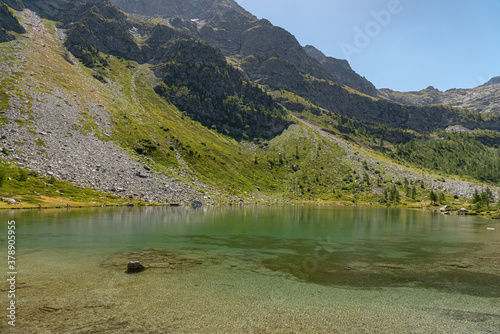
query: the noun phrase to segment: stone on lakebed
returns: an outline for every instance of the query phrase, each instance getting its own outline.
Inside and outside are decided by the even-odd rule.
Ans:
[[[137,273],[142,271],[146,269],[146,267],[142,265],[139,261],[129,261],[127,267],[127,273]]]

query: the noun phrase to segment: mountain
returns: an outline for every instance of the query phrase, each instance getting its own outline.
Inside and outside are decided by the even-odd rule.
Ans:
[[[399,92],[388,89],[380,89],[380,97],[402,104],[418,106],[425,106],[433,104],[439,104],[448,105],[459,108],[462,108],[483,113],[500,115],[500,76],[492,79],[480,86],[470,89],[451,89],[444,92],[431,88],[415,92]]]
[[[345,60],[339,60],[329,57],[315,57],[310,54],[311,46],[302,48],[295,38],[284,29],[274,26],[268,21],[264,19],[260,20],[245,10],[234,1],[230,0],[206,1],[191,1],[187,3],[177,0],[160,0],[149,2],[147,7],[144,2],[129,0],[112,0],[113,3],[126,12],[144,15],[158,15],[162,17],[173,27],[187,30],[210,44],[220,48],[227,57],[236,57],[241,66],[253,80],[280,86],[282,80],[289,80],[285,77],[297,77],[295,70],[313,75],[317,78],[331,80],[347,85],[368,95],[377,96],[377,90],[369,81],[356,74]],[[278,67],[280,78],[269,76],[269,67]]]
[[[272,89],[286,89],[327,110],[334,110],[339,114],[356,118],[370,124],[385,124],[392,127],[399,127],[428,132],[454,125],[461,125],[467,127],[482,127],[469,117],[446,107],[436,106],[424,109],[400,106],[401,101],[395,104],[372,97],[377,93],[374,86],[368,81],[354,72],[347,62],[324,56],[322,53],[310,46],[303,48],[294,37],[284,29],[274,26],[265,19],[259,20],[231,0],[190,1],[188,7],[179,0],[155,0],[148,3],[169,26],[189,33],[220,49],[229,60],[242,70],[249,79],[261,85],[268,86]],[[111,0],[123,10],[146,16],[152,13],[149,7],[140,1],[126,0]],[[366,94],[365,96],[344,89],[334,83],[339,83]],[[483,125],[487,128],[498,128],[497,121]]]
[[[46,186],[47,194],[73,193],[78,193],[81,186],[103,191],[102,197],[138,198],[152,202],[185,203],[193,200],[214,203],[234,201],[275,202],[311,200],[384,202],[384,189],[398,188],[412,204],[424,199],[429,188],[468,197],[485,184],[499,182],[500,160],[496,146],[500,143],[499,118],[442,105],[410,106],[375,96],[373,85],[350,69],[347,62],[327,57],[311,46],[302,47],[289,32],[251,14],[231,0],[178,1],[174,0],[140,1],[9,0],[8,7],[1,27],[11,36],[0,53],[0,133],[2,169],[11,179],[7,185],[21,189],[25,178],[13,175],[17,168],[30,174],[39,187],[25,189],[27,201],[42,185],[66,181],[74,184],[58,188],[58,193]],[[416,197],[411,197],[405,183],[417,186]],[[11,194],[0,187],[0,196]],[[16,23],[24,30],[12,30]],[[494,80],[487,87],[497,87]]]

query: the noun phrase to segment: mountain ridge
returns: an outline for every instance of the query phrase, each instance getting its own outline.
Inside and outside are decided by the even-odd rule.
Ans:
[[[450,89],[444,92],[439,91],[432,87],[427,88],[423,90],[414,92],[400,92],[389,89],[379,89],[379,96],[394,102],[408,105],[421,106],[426,106],[436,104],[450,105],[454,107],[468,109],[475,112],[490,114],[500,115],[500,77],[496,77],[483,84],[474,88],[468,89]]]

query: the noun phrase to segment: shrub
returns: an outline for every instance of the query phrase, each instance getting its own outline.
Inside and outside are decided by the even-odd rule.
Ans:
[[[18,174],[16,178],[19,181],[23,181],[21,182],[27,181],[28,177],[28,175],[26,171],[20,168],[19,167],[19,171]]]

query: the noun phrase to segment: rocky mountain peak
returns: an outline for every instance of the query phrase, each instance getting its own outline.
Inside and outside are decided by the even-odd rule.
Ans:
[[[304,47],[305,52],[312,58],[316,60],[332,75],[334,80],[340,83],[355,89],[363,93],[374,97],[378,95],[378,91],[372,83],[365,78],[353,71],[347,60],[333,58],[325,56],[322,52],[313,46],[309,45]]]
[[[429,86],[424,90],[429,90],[437,92],[440,92],[439,89],[438,89],[433,86]]]

